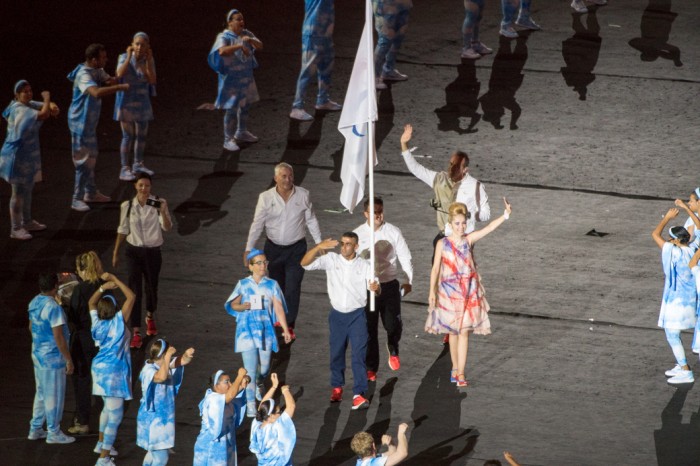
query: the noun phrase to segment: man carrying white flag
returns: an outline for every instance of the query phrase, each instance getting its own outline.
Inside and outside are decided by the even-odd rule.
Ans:
[[[376,166],[376,150],[374,142],[374,123],[377,119],[377,108],[374,75],[372,12],[371,0],[366,0],[366,20],[350,79],[343,109],[340,118],[338,128],[345,138],[345,142],[341,172],[341,178],[343,185],[340,198],[341,203],[352,213],[353,209],[363,200],[365,179],[368,173],[368,163],[370,151]]]

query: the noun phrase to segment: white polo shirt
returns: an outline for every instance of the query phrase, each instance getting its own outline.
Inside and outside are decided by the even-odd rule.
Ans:
[[[305,270],[325,270],[327,275],[327,285],[330,301],[333,308],[342,313],[348,313],[357,309],[365,307],[367,300],[367,293],[369,282],[372,278],[370,261],[360,258],[357,254],[353,260],[348,260],[339,254],[332,252],[327,252],[326,254],[318,257],[310,264],[304,267]]]

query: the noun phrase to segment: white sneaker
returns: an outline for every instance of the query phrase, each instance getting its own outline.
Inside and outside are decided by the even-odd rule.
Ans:
[[[86,203],[81,200],[77,199],[73,199],[71,206],[72,209],[76,211],[83,212],[88,211],[91,209],[90,208]]]
[[[694,376],[692,370],[681,370],[679,374],[672,377],[667,380],[668,383],[673,384],[677,384],[694,383]]]
[[[66,435],[59,429],[57,433],[48,433],[46,439],[46,444],[67,444],[75,442],[75,437],[70,436]]]
[[[382,77],[383,80],[394,81],[404,81],[408,79],[408,76],[402,73],[395,69],[391,70],[392,71],[382,73],[381,77]]]
[[[33,238],[33,237],[27,230],[23,228],[18,228],[20,229],[12,229],[10,234],[10,238],[12,239],[25,240],[29,240]]]
[[[93,449],[94,453],[100,454],[102,450],[102,442],[98,441],[95,448]],[[110,456],[118,456],[118,452],[112,446],[110,449]]]
[[[312,121],[314,118],[302,108],[293,108],[291,112],[290,113],[290,118],[301,121]]]
[[[571,6],[576,12],[581,13],[586,13],[589,11],[588,10],[583,0],[572,0]]]
[[[147,168],[143,163],[144,162],[136,162],[133,164],[132,171],[133,173],[141,172],[145,173],[151,176],[155,175],[154,171]]]
[[[471,49],[475,51],[477,53],[481,55],[491,54],[494,51],[481,42],[472,42],[471,45]]]
[[[511,39],[518,38],[518,32],[514,29],[512,25],[502,26],[504,25],[502,25],[499,32],[500,35]]]
[[[234,134],[234,139],[238,141],[253,143],[258,142],[259,138],[248,131],[239,131]]]
[[[233,139],[229,139],[224,142],[223,147],[225,150],[232,151],[238,151],[241,149],[240,148]]]
[[[48,432],[42,429],[34,430],[36,429],[31,429],[29,433],[27,438],[30,440],[35,440],[44,439],[48,436]]]
[[[342,105],[330,100],[328,100],[328,101],[322,104],[317,104],[315,107],[316,110],[327,111],[332,112],[339,111],[342,109]]]
[[[676,364],[673,368],[666,371],[665,374],[666,377],[673,377],[680,374],[684,371],[681,367],[680,365]]]
[[[378,90],[384,90],[388,88],[387,84],[379,77],[376,77],[375,80],[375,89]]]
[[[469,59],[474,60],[481,58],[482,55],[480,54],[471,47],[470,48],[464,49],[462,50],[461,54],[461,58]]]
[[[123,166],[121,169],[119,179],[123,181],[133,181],[137,178],[131,170],[129,166]]]
[[[35,220],[30,220],[32,221],[23,223],[22,228],[30,232],[33,231],[42,231],[47,229],[47,225],[40,223]]]
[[[542,28],[533,20],[529,17],[519,17],[516,21],[516,25],[524,28],[530,30],[541,30]],[[607,1],[605,0],[599,0],[602,1]]]
[[[116,464],[111,457],[107,456],[109,457],[99,458],[96,463],[95,466],[116,466]]]
[[[83,201],[87,203],[104,203],[111,202],[111,197],[103,194],[98,189],[92,194],[86,193],[83,198]]]

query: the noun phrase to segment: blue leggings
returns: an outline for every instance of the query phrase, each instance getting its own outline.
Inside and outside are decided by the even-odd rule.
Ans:
[[[224,135],[227,140],[233,140],[237,131],[246,131],[247,127],[247,122],[250,105],[243,106],[227,109],[224,116]]]
[[[129,156],[132,151],[134,152],[134,163],[142,163],[144,159],[144,155],[146,144],[146,138],[148,131],[149,121],[132,121],[134,122],[120,121],[122,132],[122,139],[120,147],[121,166],[130,166],[129,161]]]
[[[34,182],[33,180],[29,183],[15,183],[11,184],[12,190],[9,206],[11,225],[12,229],[18,229],[22,227],[22,225],[32,221],[31,209],[33,186],[34,188]]]
[[[676,359],[678,365],[683,366],[687,364],[686,360],[685,351],[682,344],[680,336],[682,330],[670,329],[665,329],[666,337],[669,344],[673,352]]]
[[[471,47],[471,43],[475,43],[479,42],[479,24],[482,18],[483,11],[485,0],[464,0],[465,18],[462,26],[463,44],[464,48],[468,48]]]
[[[113,447],[116,437],[118,428],[122,420],[123,416],[124,398],[109,397],[103,396],[104,406],[100,416],[99,428],[99,432],[103,433],[102,450],[109,450]]]
[[[525,18],[529,17],[531,0],[501,0],[501,4],[503,16],[501,24],[503,26],[511,25],[516,19],[516,12],[519,18]]]
[[[149,450],[146,455],[143,462],[143,466],[164,466],[167,464],[169,457],[169,449],[162,449],[160,450]]]
[[[383,72],[387,73],[392,71],[395,67],[397,53],[401,47],[408,25],[408,21],[410,9],[400,9],[398,8],[390,14],[375,14],[375,28],[377,31],[378,38],[376,47],[374,51],[375,76],[379,76]]]
[[[271,362],[271,356],[272,352],[269,350],[263,350],[256,349],[248,351],[242,352],[243,364],[251,379],[251,383],[246,388],[246,398],[249,402],[255,400],[255,389],[257,384],[259,383],[269,375]],[[258,367],[260,368],[258,373]]]
[[[322,37],[315,37],[302,35],[302,52],[301,56],[302,62],[301,68],[297,83],[293,108],[304,108],[304,96],[307,87],[315,75],[318,82],[318,92],[316,100],[316,105],[321,105],[329,101],[329,89],[331,84],[332,72],[334,64],[334,44],[332,38]]]

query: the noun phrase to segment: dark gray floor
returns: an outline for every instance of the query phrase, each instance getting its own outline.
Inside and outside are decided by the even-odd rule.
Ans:
[[[386,219],[402,229],[415,258],[415,291],[405,298],[401,370],[393,373],[385,364],[371,388],[371,409],[352,413],[347,402],[329,405],[325,276],[311,271],[304,281],[297,342],[280,353],[275,368],[298,396],[296,464],[354,464],[348,441],[356,431],[393,432],[401,421],[410,424],[410,465],[478,465],[508,449],[526,465],[699,465],[700,397],[696,388],[677,389],[666,384],[663,374],[675,361],[656,322],[662,286],[659,252],[649,234],[674,197],[685,197],[698,185],[699,5],[692,2],[614,0],[589,15],[573,15],[567,1],[535,0],[532,12],[544,29],[509,42],[498,37],[498,4],[489,1],[482,24],[482,40],[496,52],[476,62],[459,61],[462,4],[458,0],[416,1],[398,67],[411,78],[379,94],[377,192],[385,198]],[[209,374],[219,368],[236,369],[242,362],[233,352],[233,320],[223,311],[223,302],[244,272],[240,260],[258,193],[270,186],[273,165],[281,159],[295,165],[297,183],[310,189],[324,236],[335,236],[362,223],[362,215],[337,214],[343,137],[337,130],[338,114],[318,115],[313,123],[300,124],[287,119],[299,65],[299,39],[303,2],[244,1],[234,5],[245,13],[247,26],[266,43],[255,75],[262,98],[251,110],[250,128],[262,141],[235,154],[221,151],[221,113],[195,110],[200,104],[214,100],[215,78],[204,59],[230,2],[192,2],[55,2],[45,1],[0,6],[0,89],[10,101],[12,83],[26,77],[37,91],[48,89],[65,112],[41,129],[45,182],[35,187],[34,216],[50,228],[26,243],[0,238],[1,400],[0,465],[93,465],[94,434],[63,447],[25,440],[34,390],[25,307],[35,292],[35,275],[43,269],[70,270],[76,254],[94,248],[107,263],[111,255],[118,213],[116,201],[81,215],[68,209],[73,176],[65,117],[71,91],[65,76],[80,60],[86,44],[99,40],[109,47],[110,71],[135,30],[150,33],[160,76],[155,118],[148,138],[147,164],[157,172],[153,191],[169,201],[177,223],[164,245],[159,330],[178,347],[195,346],[198,358],[187,370],[177,409],[177,444],[170,465],[190,464],[199,422],[197,408]],[[429,167],[441,170],[455,147],[470,152],[472,173],[486,183],[494,215],[500,214],[504,194],[514,203],[514,214],[502,229],[479,244],[479,263],[490,305],[493,335],[473,338],[467,372],[474,387],[460,393],[447,380],[450,363],[438,338],[423,333],[435,212],[427,205],[431,190],[408,174],[397,149],[402,126],[410,121],[416,129],[413,141]],[[342,101],[363,20],[357,2],[337,2],[334,98]],[[132,193],[131,185],[117,181],[119,128],[111,119],[112,98],[104,100],[97,179],[100,190],[122,200]],[[144,452],[134,445],[137,401],[131,403],[118,435],[119,465],[140,465]],[[238,436],[241,465],[256,464],[246,449],[246,425]],[[2,228],[9,231],[7,184],[1,184]],[[70,383],[63,428],[69,425],[74,405]],[[584,235],[592,229],[610,234],[602,238]],[[132,359],[143,361],[143,351],[135,351]]]

